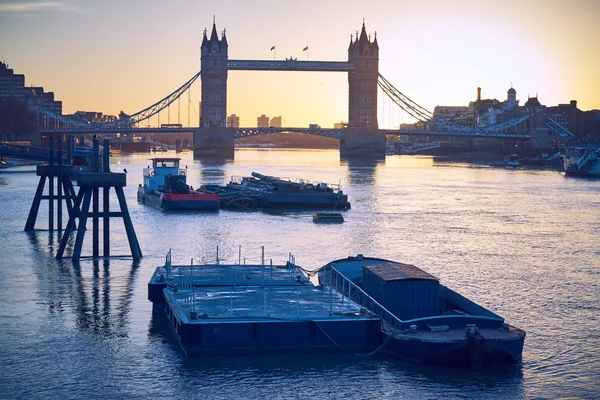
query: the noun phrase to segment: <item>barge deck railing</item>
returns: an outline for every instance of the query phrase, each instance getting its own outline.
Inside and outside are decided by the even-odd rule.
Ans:
[[[397,317],[369,295],[357,285],[336,269],[330,266],[327,270],[320,270],[319,274],[324,284],[329,287],[330,293],[334,290],[341,295],[343,305],[344,297],[364,307],[371,312],[380,317],[383,321],[388,323],[393,327],[400,329],[404,326],[403,321]],[[333,296],[331,296],[331,306],[333,306]]]
[[[167,253],[164,265],[164,279],[173,297],[186,311],[193,318],[204,317],[217,318],[275,318],[294,319],[310,317],[339,317],[346,318],[350,315],[366,314],[366,308],[353,301],[349,301],[343,294],[331,288],[314,286],[303,269],[295,264],[295,258],[291,253],[285,265],[273,265],[272,260],[265,260],[264,248],[260,247],[261,254],[257,264],[246,264],[246,258],[239,254],[238,263],[223,264],[217,255],[216,262],[211,264],[198,264],[192,259],[190,265],[173,265],[171,250]],[[356,291],[361,289],[350,287],[350,297],[356,296]],[[343,285],[338,277],[338,285]]]

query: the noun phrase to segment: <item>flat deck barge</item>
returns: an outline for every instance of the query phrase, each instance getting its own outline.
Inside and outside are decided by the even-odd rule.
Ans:
[[[153,302],[155,311],[164,310],[174,333],[186,354],[192,356],[308,352],[372,352],[380,342],[381,319],[329,287],[313,285],[298,266],[290,262],[283,265],[242,265],[238,264],[188,265],[172,266],[168,255],[165,265],[157,268],[148,286],[148,299]]]

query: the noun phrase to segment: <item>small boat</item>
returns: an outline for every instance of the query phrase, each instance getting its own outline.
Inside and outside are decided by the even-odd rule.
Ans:
[[[313,222],[322,223],[339,223],[344,222],[343,214],[339,213],[316,213],[313,217]]]
[[[215,193],[209,193],[203,190],[195,190],[186,184],[187,169],[180,169],[179,164],[180,158],[152,158],[152,167],[144,168],[143,172],[144,184],[139,186],[137,196],[137,201],[165,211],[219,211],[220,203],[219,195]]]
[[[564,171],[566,176],[600,177],[600,149],[596,148],[568,148],[565,156],[564,157]]]
[[[526,331],[507,324],[503,318],[441,284],[437,278],[412,265],[359,255],[330,262],[318,271],[319,283],[333,288],[382,318],[382,351],[391,356],[412,362],[450,366],[469,366],[475,370],[486,364],[513,363],[521,360]]]

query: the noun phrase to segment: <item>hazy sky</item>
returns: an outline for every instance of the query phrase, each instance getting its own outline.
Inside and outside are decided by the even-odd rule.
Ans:
[[[364,18],[368,34],[376,32],[380,50],[380,72],[402,92],[431,111],[437,105],[466,105],[476,97],[476,87],[481,86],[483,98],[506,99],[506,91],[513,85],[522,104],[537,93],[542,104],[551,105],[577,100],[580,110],[600,109],[600,0],[427,0],[415,1],[393,0],[193,0],[14,1],[0,0],[0,59],[26,78],[26,85],[42,86],[63,102],[63,114],[83,110],[117,114],[122,110],[130,115],[161,99],[185,82],[199,70],[200,47],[204,28],[211,29],[214,14],[218,31],[226,29],[230,59],[265,59],[293,57],[312,60],[346,60],[350,35],[360,29]],[[313,122],[326,126],[347,119],[348,97],[347,73],[258,72],[230,71],[228,82],[228,113],[240,114],[242,126],[255,126],[258,115],[283,116],[285,126],[305,126]],[[379,94],[379,123],[382,128],[409,120]],[[170,109],[170,122],[188,124],[188,95]],[[195,84],[191,97],[191,123],[196,126],[201,87]],[[162,112],[161,123],[167,123],[167,112]]]

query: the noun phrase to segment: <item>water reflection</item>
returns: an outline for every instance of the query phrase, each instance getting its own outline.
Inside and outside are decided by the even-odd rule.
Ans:
[[[199,160],[197,158],[194,162],[194,168],[199,169],[198,186],[208,184],[216,184],[220,185],[225,183],[230,179],[226,175],[226,165],[231,164],[231,160],[221,159],[207,159]]]
[[[516,399],[525,398],[521,366],[499,366],[480,371],[472,371],[445,369],[368,356],[340,354],[297,354],[242,357],[185,358],[180,361],[179,374],[201,392],[195,392],[195,396],[213,395],[226,385],[231,385],[238,394],[241,387],[245,388],[247,398],[281,398],[282,392],[274,393],[273,388],[278,387],[299,398],[438,398],[441,392],[445,398],[469,398],[475,392],[477,397],[490,399],[505,398]]]
[[[352,185],[370,185],[375,183],[375,171],[379,166],[384,165],[385,161],[381,160],[364,158],[348,158],[344,159],[340,159],[340,166],[347,166],[348,174],[348,183]]]
[[[53,257],[56,252],[60,243],[60,237],[63,231],[57,231],[52,232],[39,229],[34,230],[36,231],[30,231],[24,232],[27,236],[30,243],[37,254],[42,254]],[[40,240],[43,237],[47,237],[47,241]],[[67,226],[65,221],[65,223],[63,223],[63,227]],[[39,222],[39,215],[38,220]]]
[[[38,294],[40,299],[47,307],[50,314],[72,308],[75,315],[75,325],[79,330],[92,333],[96,336],[107,338],[125,336],[128,323],[128,317],[133,295],[133,287],[139,264],[135,262],[131,263],[122,260],[94,259],[81,262],[57,261],[46,264],[46,269],[43,274],[36,274],[40,284]]]

